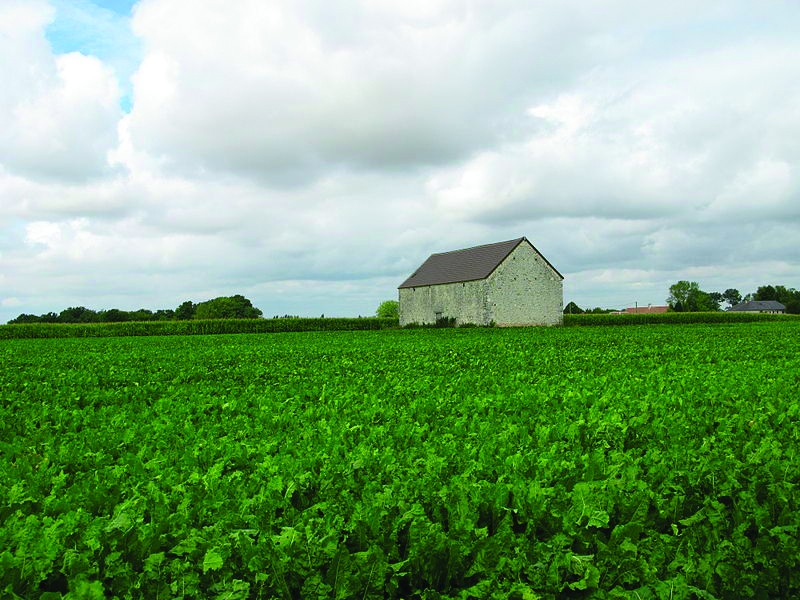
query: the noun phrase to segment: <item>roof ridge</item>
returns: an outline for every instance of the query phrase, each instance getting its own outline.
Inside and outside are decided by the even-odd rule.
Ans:
[[[526,239],[523,235],[522,237],[509,240],[485,244],[454,250],[442,252],[432,253],[431,257],[432,256],[436,256],[450,254],[494,246],[516,242],[518,243]]]
[[[535,253],[541,258],[558,277],[564,278],[526,237],[522,236],[514,239],[432,254],[401,284],[399,288],[421,287],[433,285],[481,280],[489,277],[502,262],[512,253],[524,243],[530,246]]]

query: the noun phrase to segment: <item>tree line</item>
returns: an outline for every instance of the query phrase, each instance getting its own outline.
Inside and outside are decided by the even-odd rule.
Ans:
[[[742,302],[753,301],[778,301],[786,307],[786,313],[793,314],[800,314],[800,291],[780,285],[767,285],[759,286],[755,292],[742,295],[738,289],[729,288],[722,292],[709,292],[702,290],[697,282],[684,281],[682,280],[670,286],[667,301],[670,309],[676,312],[699,312],[718,311],[723,309],[723,305],[727,304],[727,308],[731,308]]]
[[[614,311],[615,309],[597,307],[584,309],[580,308],[576,303],[571,301],[564,307],[563,312],[565,314],[606,314]]]
[[[154,311],[147,309],[141,309],[133,311],[126,311],[114,308],[96,311],[82,306],[67,308],[58,313],[52,312],[40,315],[22,314],[7,323],[11,324],[34,323],[101,323],[139,321],[166,321],[200,319],[249,319],[262,317],[262,311],[252,305],[250,300],[241,295],[219,297],[198,303],[187,300],[174,309],[161,309]]]
[[[729,288],[722,292],[708,292],[701,289],[698,283],[682,280],[669,287],[669,296],[666,301],[670,309],[675,312],[712,312],[731,308],[739,303],[753,300],[758,301],[777,301],[784,305],[788,314],[800,314],[800,290],[779,285],[767,285],[759,286],[755,292],[742,295],[738,289]],[[564,309],[564,314],[601,314],[615,310],[598,308],[588,309],[581,309],[575,302],[569,302]]]

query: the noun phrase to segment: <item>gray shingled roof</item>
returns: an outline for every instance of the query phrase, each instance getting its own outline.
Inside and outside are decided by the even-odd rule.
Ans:
[[[526,238],[522,237],[512,240],[447,252],[433,254],[409,277],[399,287],[399,289],[471,281],[484,279],[489,276],[518,245],[523,242],[528,243],[563,280],[563,277],[547,260]]]
[[[779,310],[785,310],[785,306],[779,302],[775,301],[747,301],[749,302],[744,302],[730,308],[730,311],[756,311]]]

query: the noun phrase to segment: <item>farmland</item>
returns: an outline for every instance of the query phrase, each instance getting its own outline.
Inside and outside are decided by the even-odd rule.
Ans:
[[[792,597],[800,593],[800,322],[535,329],[393,330],[190,336],[2,340],[0,344],[0,524],[0,588],[6,597],[93,598],[468,598],[609,597],[669,598]]]

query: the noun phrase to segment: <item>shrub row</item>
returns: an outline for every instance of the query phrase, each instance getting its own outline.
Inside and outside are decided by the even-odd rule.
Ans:
[[[727,312],[671,312],[667,313],[639,314],[570,314],[564,315],[564,326],[607,326],[653,324],[732,323],[774,321],[797,320],[798,316],[779,314]]]
[[[0,325],[0,339],[140,336],[225,334],[357,330],[378,330],[398,327],[398,320],[389,318],[281,318],[277,319],[232,319],[106,323],[78,324],[59,324],[47,323]]]
[[[0,325],[0,339],[98,337],[259,333],[390,329],[399,327],[398,318],[298,318],[193,320],[179,321],[151,321],[75,324],[39,323]],[[692,313],[640,314],[629,315],[599,314],[564,315],[564,326],[604,326],[658,324],[732,323],[797,320],[796,315],[717,312],[697,312]],[[439,327],[448,325],[438,323]]]

